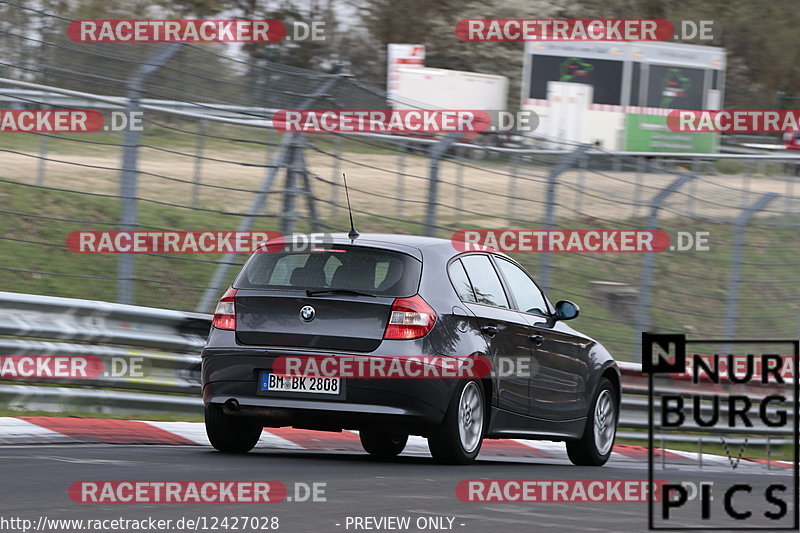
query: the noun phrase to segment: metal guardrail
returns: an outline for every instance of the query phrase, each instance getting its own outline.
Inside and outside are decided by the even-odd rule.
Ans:
[[[106,97],[103,101],[79,96],[72,96],[67,93],[63,94],[48,90],[28,90],[0,88],[0,102],[6,108],[31,106],[34,101],[36,106],[48,106],[52,108],[72,108],[79,109],[84,108],[117,110],[125,108],[128,99],[124,97]],[[240,119],[247,116],[265,118],[270,117],[279,109],[273,108],[224,104],[215,104],[211,105],[200,102],[189,102],[150,98],[142,98],[140,104],[173,110],[196,112],[224,118]],[[72,92],[81,95],[76,90]]]
[[[199,414],[203,411],[200,395],[200,352],[212,319],[209,315],[94,301],[4,292],[0,293],[0,337],[0,356],[82,356],[99,358],[107,370],[116,362],[140,362],[144,371],[139,375],[105,375],[83,379],[0,379],[0,407],[11,410],[139,415],[156,414]],[[648,401],[647,376],[642,373],[640,364],[621,362],[619,366],[623,377],[622,413],[619,426],[621,436],[646,438]],[[687,393],[688,379],[659,374],[656,378],[656,390],[662,393]],[[758,424],[753,427],[724,432],[766,436],[775,444],[783,441],[774,440],[786,432]],[[756,405],[765,396],[782,390],[778,385],[749,384],[746,393]],[[667,441],[697,442],[697,433],[714,433],[713,429],[688,425],[686,434],[666,436]],[[727,392],[730,384],[708,384],[706,392]],[[721,407],[721,416],[727,415],[727,407]],[[691,414],[691,405],[685,411]]]
[[[200,349],[204,345],[211,317],[207,315],[94,301],[4,292],[0,293],[0,340],[0,356],[83,356],[101,362],[103,371],[95,377],[75,378],[3,379],[0,388],[0,406],[13,410],[36,410],[56,412],[89,412],[123,414],[172,413],[200,413]]]
[[[11,335],[21,338],[35,338],[68,340],[128,346],[149,347],[178,351],[195,352],[203,347],[211,318],[209,315],[96,301],[5,292],[0,292],[0,306],[4,310],[0,316],[0,335]]]
[[[146,417],[154,414],[177,415],[202,415],[203,409],[202,402],[199,395],[172,395],[77,387],[58,387],[12,384],[7,384],[4,379],[0,388],[0,407],[23,414],[27,411],[40,411],[52,413],[90,413],[110,415],[133,415]]]

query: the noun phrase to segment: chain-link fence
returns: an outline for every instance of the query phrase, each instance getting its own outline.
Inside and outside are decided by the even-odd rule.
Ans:
[[[706,336],[796,338],[800,329],[800,282],[797,235],[800,228],[800,204],[793,156],[611,153],[588,147],[529,137],[521,147],[497,147],[496,137],[465,138],[434,136],[414,137],[374,134],[280,134],[270,122],[276,109],[381,109],[391,107],[384,94],[338,71],[316,73],[250,59],[230,49],[180,44],[82,44],[68,41],[65,30],[69,20],[4,3],[0,25],[0,109],[142,110],[144,131],[67,134],[3,133],[0,148],[1,290],[113,301],[174,309],[208,311],[246,258],[242,255],[179,254],[75,254],[64,245],[70,232],[93,230],[212,230],[343,231],[349,227],[341,173],[346,172],[357,227],[361,232],[416,233],[448,238],[459,229],[663,229],[688,249],[651,253],[519,253],[514,256],[537,276],[552,299],[572,299],[583,308],[575,327],[604,342],[622,360],[636,360],[641,330],[674,331]],[[708,232],[708,250],[686,244],[700,232]]]

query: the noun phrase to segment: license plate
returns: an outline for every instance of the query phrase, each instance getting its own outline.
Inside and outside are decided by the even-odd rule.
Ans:
[[[340,378],[330,377],[296,376],[284,376],[265,372],[261,374],[260,385],[260,391],[267,391],[288,392],[339,395],[341,385]]]

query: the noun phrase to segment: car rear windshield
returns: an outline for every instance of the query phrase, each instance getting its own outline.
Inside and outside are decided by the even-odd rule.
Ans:
[[[402,253],[384,250],[349,246],[336,246],[329,248],[300,252],[283,251],[274,253],[255,253],[246,264],[234,283],[236,289],[246,289],[283,290],[287,289],[318,290],[347,290],[392,297],[407,297],[416,294],[420,282],[421,264],[417,259]]]

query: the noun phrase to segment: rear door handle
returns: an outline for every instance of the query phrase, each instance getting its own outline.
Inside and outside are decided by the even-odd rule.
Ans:
[[[542,345],[544,341],[544,337],[538,334],[534,334],[529,336],[529,339],[533,342],[535,346],[540,346]]]
[[[480,328],[481,332],[489,336],[493,336],[497,334],[499,330],[497,326],[493,325],[487,325]]]

